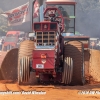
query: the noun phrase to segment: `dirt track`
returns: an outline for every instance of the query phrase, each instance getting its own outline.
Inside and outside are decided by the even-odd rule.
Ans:
[[[49,85],[45,87],[43,86],[33,86],[29,85],[25,86],[18,86],[17,83],[15,83],[11,81],[1,81],[0,79],[0,100],[78,100],[76,99],[83,100],[99,100],[100,98],[100,83],[98,84],[89,85],[81,86],[57,86]],[[6,57],[5,61],[7,59],[9,59],[10,62],[11,63],[12,63],[11,61],[15,60],[16,63],[17,61],[16,59],[11,59],[10,56],[11,54],[9,53],[8,57],[10,58]],[[99,91],[98,94],[86,94],[86,92],[91,91],[93,92],[91,93],[94,93],[93,90],[98,91]],[[3,58],[6,54],[4,51],[0,57],[0,63],[1,63]],[[31,91],[29,94],[23,94],[24,92],[21,91],[26,91],[26,92],[27,93],[29,92],[28,91]],[[4,64],[2,64],[1,69],[2,68],[3,68],[2,66],[5,66],[4,69],[8,66]],[[44,92],[41,92],[45,94],[36,94],[37,93],[41,93],[39,92],[37,91],[42,91]],[[85,94],[78,94],[83,92],[80,91],[86,91]],[[8,94],[2,95],[5,93],[10,93]],[[16,92],[20,94],[15,94],[13,93],[17,93]],[[33,93],[32,95],[32,92],[33,90],[34,95]],[[16,49],[16,53],[17,55],[17,51]],[[10,67],[9,65],[8,69]],[[10,77],[6,78],[9,79],[9,78]]]
[[[57,86],[49,85],[45,87],[43,86],[18,86],[17,83],[10,83],[10,81],[8,82],[4,81],[0,81],[0,91],[2,91],[3,91],[4,94],[4,91],[12,91],[14,92],[12,93],[16,93],[13,91],[18,91],[17,92],[19,91],[20,94],[11,94],[10,93],[6,95],[1,94],[1,92],[0,92],[0,100],[78,100],[76,99],[83,100],[94,100],[98,99],[99,100],[100,98],[100,94],[93,94],[95,95],[85,94],[83,95],[78,93],[81,91],[85,91],[92,90],[90,91],[96,90],[100,91],[100,84],[94,85],[77,86]],[[34,93],[33,95],[32,92],[29,94],[23,94],[21,93],[26,93],[21,91],[33,91]],[[35,93],[39,91],[44,91],[41,93],[45,93],[43,94],[37,94]]]

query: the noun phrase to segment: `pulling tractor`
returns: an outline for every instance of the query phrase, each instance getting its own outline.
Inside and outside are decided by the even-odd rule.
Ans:
[[[85,73],[84,58],[84,54],[85,50],[88,50],[89,42],[89,37],[85,36],[75,36],[77,35],[72,36],[68,36],[69,33],[75,34],[75,8],[76,2],[73,0],[61,0],[63,1],[57,0],[48,0],[45,2],[45,6],[44,15],[43,21],[37,22],[32,22],[33,32],[29,33],[29,35],[30,39],[28,40],[23,41],[20,45],[18,55],[18,82],[19,84],[26,83],[29,81],[30,77],[30,73],[31,71],[35,72],[37,77],[39,77],[39,82],[58,82],[67,85],[84,85],[85,83]]]

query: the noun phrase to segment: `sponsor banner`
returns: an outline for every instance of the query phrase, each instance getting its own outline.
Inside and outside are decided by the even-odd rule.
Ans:
[[[27,3],[18,7],[11,10],[7,11],[0,15],[4,15],[3,16],[7,17],[8,21],[8,26],[20,25],[21,24],[30,20],[29,11],[29,2],[27,2]]]

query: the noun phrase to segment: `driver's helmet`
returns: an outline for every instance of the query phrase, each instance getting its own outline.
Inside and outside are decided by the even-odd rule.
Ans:
[[[64,8],[61,6],[60,6],[57,8],[61,11],[64,11]]]

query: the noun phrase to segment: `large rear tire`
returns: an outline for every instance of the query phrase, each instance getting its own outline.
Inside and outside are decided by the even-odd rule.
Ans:
[[[23,41],[20,45],[18,55],[18,83],[19,85],[29,81],[30,75],[30,61],[32,61],[32,55],[34,48],[34,42],[29,40],[25,40],[27,41]]]
[[[78,41],[71,41],[67,42],[67,43],[64,47],[64,58],[67,57],[68,57],[72,58],[73,62],[73,73],[72,80],[70,84],[71,85],[84,85],[85,83],[85,76],[84,71],[85,73],[84,64],[84,48],[82,43]]]
[[[66,86],[66,84],[70,84],[72,80],[73,70],[73,62],[72,58],[68,57],[65,57],[64,60],[64,64],[63,68],[64,66],[62,77],[62,81]]]
[[[19,74],[19,79],[20,83],[23,82],[28,82],[30,77],[30,69],[29,64],[30,60],[29,62],[29,57],[25,56],[27,57],[22,57],[20,60],[20,69],[19,67],[20,73],[19,71],[20,76]]]

